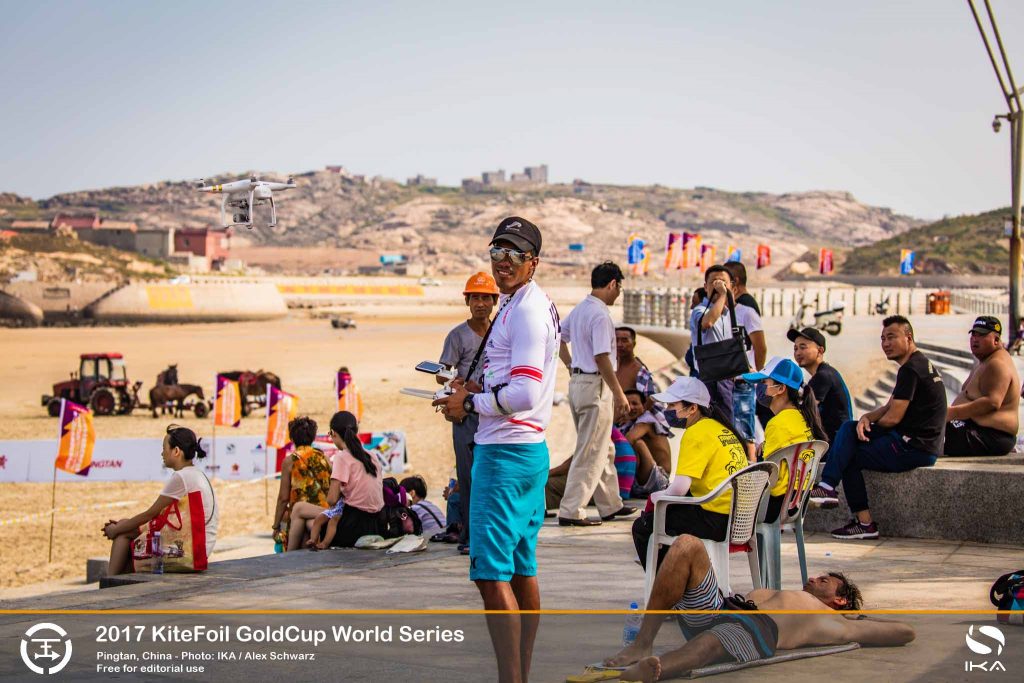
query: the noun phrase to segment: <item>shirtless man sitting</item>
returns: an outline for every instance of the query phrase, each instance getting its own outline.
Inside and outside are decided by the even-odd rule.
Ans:
[[[669,426],[663,415],[662,408],[649,397],[660,390],[650,371],[642,361],[634,355],[636,342],[636,333],[631,327],[620,326],[616,328],[616,342],[617,364],[616,375],[620,385],[627,394],[630,405],[629,423],[625,429],[620,429],[635,448],[638,441],[642,441],[658,465],[667,471],[671,469],[671,454],[668,439],[671,435]],[[638,411],[634,399],[629,399],[630,390],[638,392],[643,398],[643,410]]]
[[[996,456],[1008,454],[1015,447],[1019,423],[1019,408],[1021,384],[1016,368],[1009,354],[1001,345],[1002,324],[996,317],[982,316],[976,319],[970,333],[970,350],[979,362],[972,370],[959,394],[948,409],[944,453],[950,456]]]
[[[916,634],[910,625],[900,622],[842,615],[840,611],[861,609],[861,596],[856,586],[839,573],[831,573],[810,579],[802,591],[758,589],[745,596],[761,611],[798,610],[825,612],[820,614],[764,614],[742,611],[728,611],[717,614],[682,614],[677,619],[687,641],[681,648],[656,656],[651,656],[654,640],[664,620],[664,614],[645,614],[636,641],[603,663],[610,667],[629,666],[625,671],[608,675],[624,681],[650,681],[681,676],[694,669],[729,661],[746,662],[772,656],[776,650],[857,642],[865,646],[897,646],[911,642]],[[658,571],[646,610],[732,610],[720,592],[712,566],[702,542],[694,536],[682,535],[674,541]]]

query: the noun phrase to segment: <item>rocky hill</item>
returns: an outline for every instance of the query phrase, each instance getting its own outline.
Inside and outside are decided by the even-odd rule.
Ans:
[[[840,268],[843,273],[897,275],[901,249],[915,249],[915,272],[925,274],[1005,275],[1009,271],[1008,241],[1004,236],[1004,220],[1010,213],[1008,207],[985,213],[948,218],[912,229],[900,235],[850,250]]]
[[[727,192],[711,188],[676,189],[659,186],[617,186],[583,183],[547,185],[523,189],[502,188],[469,194],[458,188],[405,186],[382,178],[366,180],[345,172],[317,171],[296,176],[297,189],[277,194],[279,224],[274,230],[258,226],[267,220],[258,208],[256,229],[235,231],[240,244],[293,247],[327,247],[401,253],[425,261],[434,272],[459,271],[482,266],[480,240],[504,215],[519,214],[537,222],[545,231],[545,251],[549,261],[569,267],[581,259],[568,251],[569,242],[584,242],[588,264],[600,258],[623,259],[626,236],[635,231],[654,244],[654,261],[662,259],[666,231],[683,230],[702,233],[704,242],[717,245],[720,260],[728,244],[736,244],[751,255],[759,241],[773,245],[775,263],[782,264],[819,245],[852,246],[883,240],[921,225],[921,221],[857,202],[849,193],[827,191],[781,194]],[[165,182],[156,184],[67,193],[34,203],[8,195],[0,205],[0,229],[5,219],[47,218],[58,211],[99,210],[104,217],[135,221],[142,227],[175,227],[217,224],[220,217],[220,196],[197,193],[190,182]],[[245,173],[206,178],[210,182],[224,182],[250,175]],[[279,174],[260,174],[265,178],[285,178]]]

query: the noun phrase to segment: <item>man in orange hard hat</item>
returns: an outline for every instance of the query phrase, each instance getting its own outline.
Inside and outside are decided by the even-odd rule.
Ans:
[[[451,330],[445,340],[439,362],[458,369],[458,377],[452,384],[465,384],[470,392],[477,393],[482,392],[481,383],[483,364],[480,351],[481,344],[490,326],[490,315],[498,300],[499,290],[492,275],[481,271],[469,277],[463,292],[465,302],[470,311],[470,318]],[[449,542],[458,542],[460,552],[468,555],[469,523],[469,505],[472,483],[471,479],[474,439],[479,423],[479,416],[474,413],[457,422],[453,420],[452,431],[462,518],[463,522],[459,538],[444,538]]]

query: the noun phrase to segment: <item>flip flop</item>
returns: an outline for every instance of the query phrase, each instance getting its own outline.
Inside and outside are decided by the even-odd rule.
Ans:
[[[584,669],[582,674],[566,676],[565,682],[568,683],[597,683],[603,681],[619,681],[622,673],[622,669],[608,669],[589,666]]]

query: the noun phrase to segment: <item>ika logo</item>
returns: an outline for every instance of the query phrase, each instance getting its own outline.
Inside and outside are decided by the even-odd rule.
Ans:
[[[66,631],[58,625],[50,623],[39,623],[26,630],[20,644],[20,653],[23,661],[28,668],[35,673],[41,675],[56,674],[63,670],[69,661],[72,653],[72,643]],[[40,659],[49,660],[47,666],[40,666],[35,662]]]
[[[987,625],[978,626],[970,625],[965,638],[966,645],[974,654],[983,656],[992,655],[996,657],[1001,655],[1005,646],[1005,636],[998,627]],[[1007,670],[998,659],[977,662],[969,660],[965,660],[965,671],[970,672],[978,671],[989,673],[999,671],[1005,672]]]

